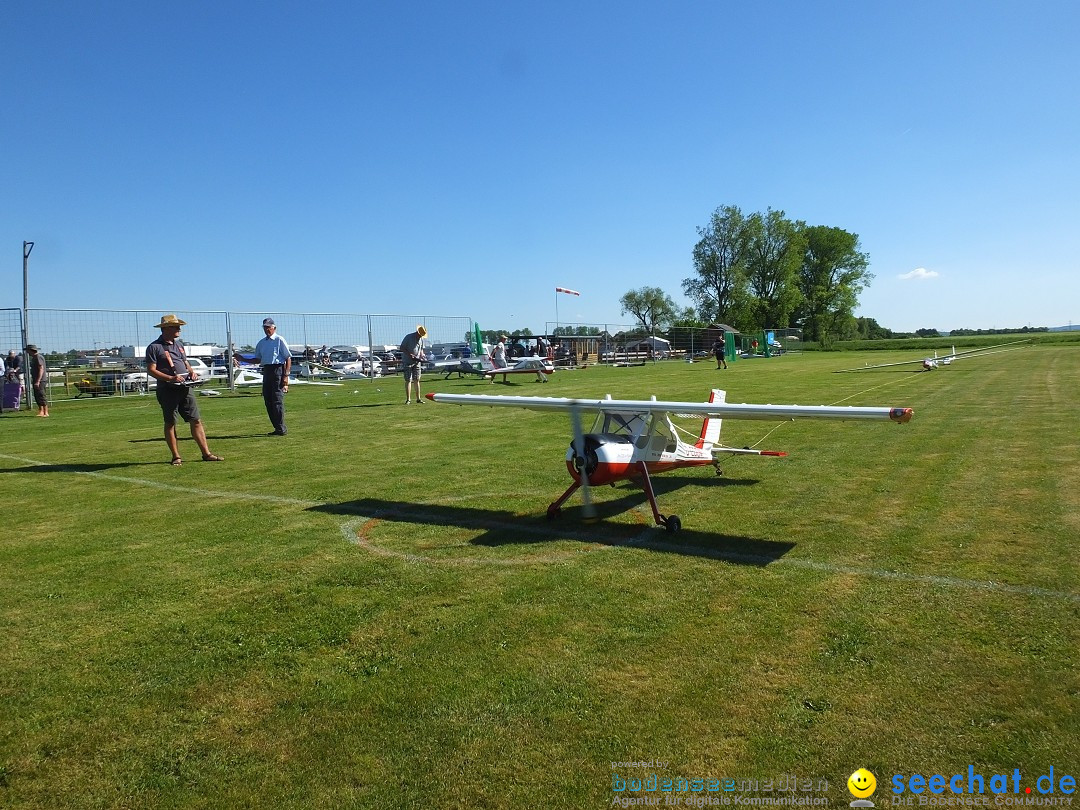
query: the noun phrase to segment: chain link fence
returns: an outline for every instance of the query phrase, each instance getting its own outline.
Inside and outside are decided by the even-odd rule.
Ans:
[[[545,325],[556,347],[561,344],[570,346],[577,362],[625,363],[649,360],[701,358],[709,354],[720,334],[725,333],[732,337],[730,353],[751,356],[772,356],[801,348],[802,330],[796,328],[759,330],[752,333],[742,333],[728,325],[718,324],[702,327],[674,327],[651,334],[639,324],[554,324],[549,322]]]
[[[392,356],[404,336],[423,324],[428,332],[427,342],[433,347],[464,344],[473,328],[472,318],[463,316],[366,314],[321,314],[276,312],[178,311],[174,313],[185,322],[182,337],[188,356],[197,367],[222,371],[215,383],[229,387],[229,375],[224,372],[235,356],[250,352],[262,336],[262,319],[270,316],[298,360],[306,354],[332,355],[344,361],[362,361],[370,369],[395,369]],[[99,310],[29,309],[27,315],[27,339],[38,346],[49,366],[49,397],[54,400],[142,394],[148,389],[144,363],[146,346],[161,335],[157,325],[165,312],[156,310]],[[0,310],[0,348],[6,355],[6,344],[21,351],[21,310]]]

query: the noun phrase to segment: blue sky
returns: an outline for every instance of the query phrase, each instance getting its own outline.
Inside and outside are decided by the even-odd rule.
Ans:
[[[21,305],[21,241],[33,241],[30,306],[468,315],[487,327],[541,329],[556,318],[555,285],[582,291],[557,300],[560,322],[627,323],[617,301],[627,289],[660,286],[681,304],[698,230],[718,205],[737,205],[746,213],[774,208],[808,223],[857,232],[875,275],[858,311],[893,329],[1061,325],[1080,320],[1080,54],[1080,5],[1073,2],[543,2],[88,2],[7,0],[0,62],[1,245],[8,260],[0,306]]]

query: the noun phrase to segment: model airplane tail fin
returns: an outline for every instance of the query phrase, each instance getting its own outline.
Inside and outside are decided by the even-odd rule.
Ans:
[[[721,431],[722,422],[722,418],[710,417],[707,416],[703,422],[701,434],[695,446],[698,448],[702,448],[707,445],[714,445],[718,443]],[[710,394],[709,403],[722,403],[726,401],[726,391],[718,389],[712,389]]]

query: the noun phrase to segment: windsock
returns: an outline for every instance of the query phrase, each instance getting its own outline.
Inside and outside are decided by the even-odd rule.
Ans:
[[[473,341],[473,347],[474,355],[478,357],[482,356],[484,354],[482,336],[479,324],[474,322]]]
[[[580,296],[579,292],[567,288],[557,287],[554,290],[558,293],[563,293],[572,295],[576,296]]]

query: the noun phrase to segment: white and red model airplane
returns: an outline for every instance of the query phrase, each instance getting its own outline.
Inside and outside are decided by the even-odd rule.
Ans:
[[[463,360],[457,365],[443,369],[451,373],[455,371],[463,372],[462,364],[466,364],[484,377],[494,383],[495,377],[501,375],[504,384],[508,375],[529,374],[534,376],[537,382],[547,382],[554,371],[554,365],[550,358],[535,355],[519,359],[506,367],[496,367],[489,352],[483,343],[478,323],[474,325],[474,330],[469,340],[475,357]]]
[[[507,375],[526,374],[533,374],[538,382],[547,382],[550,376],[554,371],[554,365],[550,359],[533,356],[519,359],[512,365],[503,368],[495,367],[490,357],[485,355],[481,359],[484,377],[490,378],[493,383],[497,375],[502,375],[504,383]]]
[[[970,349],[959,352],[953,346],[951,354],[939,357],[936,350],[932,357],[889,363],[870,365],[856,368],[837,370],[841,372],[860,371],[909,365],[921,364],[922,370],[929,371],[951,364],[954,360],[979,357],[1012,350],[1030,342],[1029,340],[1023,340]]]
[[[432,393],[426,395],[431,401],[450,404],[519,407],[528,409],[566,412],[570,414],[574,437],[566,454],[566,465],[573,483],[546,511],[549,518],[558,517],[562,506],[579,488],[583,488],[586,519],[594,516],[589,489],[590,485],[613,483],[620,480],[641,479],[656,523],[675,533],[682,527],[677,515],[664,516],[658,510],[650,475],[686,467],[712,465],[720,475],[717,457],[721,453],[784,456],[784,452],[733,448],[719,444],[722,418],[767,420],[820,419],[871,419],[907,423],[914,414],[911,408],[737,404],[725,403],[725,391],[713,389],[708,403],[647,400],[590,400],[525,396],[502,396]],[[670,417],[674,414],[704,417],[704,423],[695,443],[683,441]],[[596,421],[590,433],[582,433],[581,411],[597,411]]]

